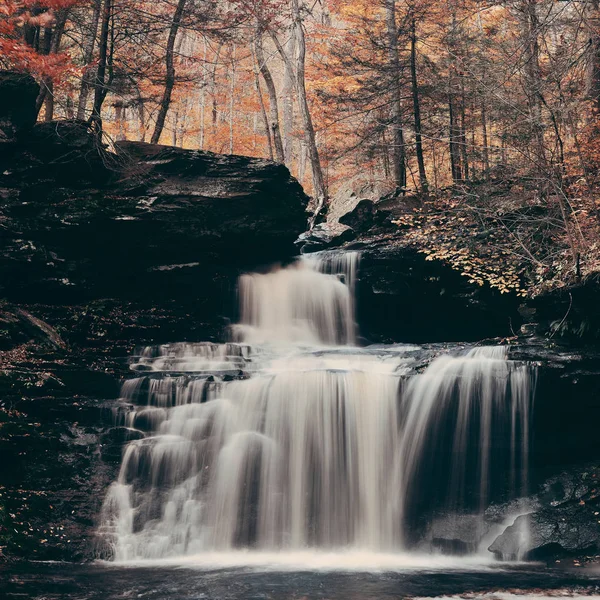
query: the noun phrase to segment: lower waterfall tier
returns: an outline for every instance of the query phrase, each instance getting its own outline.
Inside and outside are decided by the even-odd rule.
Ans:
[[[115,416],[119,423],[132,429],[132,440],[125,451],[118,479],[111,487],[104,504],[100,532],[117,560],[166,557],[239,548],[285,550],[359,548],[383,553],[409,547],[415,540],[414,528],[422,518],[441,510],[455,514],[483,514],[492,486],[502,487],[506,498],[524,494],[527,477],[528,428],[533,376],[528,365],[506,361],[503,348],[480,348],[461,356],[440,355],[423,373],[409,376],[418,347],[400,346],[370,350],[347,348],[296,349],[283,356],[271,349],[229,345],[208,349],[205,345],[161,349],[154,358],[142,357],[146,369],[155,367],[157,372],[125,382],[122,403]],[[177,355],[193,375],[165,373],[165,354]],[[230,365],[242,368],[232,378]],[[214,367],[210,377],[206,371],[212,361]]]

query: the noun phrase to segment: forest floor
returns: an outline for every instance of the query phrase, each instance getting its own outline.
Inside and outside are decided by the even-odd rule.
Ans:
[[[541,198],[533,182],[522,179],[485,182],[445,189],[425,199],[407,196],[405,203],[393,197],[383,198],[377,205],[378,210],[390,211],[390,220],[403,231],[403,239],[418,250],[428,255],[428,260],[442,260],[478,285],[488,284],[504,293],[512,292],[524,297],[535,297],[545,292],[579,283],[589,278],[600,278],[600,219],[598,211],[591,200],[586,203],[580,199],[577,203],[555,196]]]

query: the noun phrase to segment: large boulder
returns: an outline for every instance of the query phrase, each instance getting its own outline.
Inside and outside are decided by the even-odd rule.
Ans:
[[[542,485],[536,498],[537,506],[531,512],[520,516],[495,539],[489,547],[489,551],[501,560],[556,560],[564,557],[597,554],[600,549],[600,521],[599,517],[600,499],[599,481],[600,469],[596,464],[572,467],[567,471],[551,478]]]

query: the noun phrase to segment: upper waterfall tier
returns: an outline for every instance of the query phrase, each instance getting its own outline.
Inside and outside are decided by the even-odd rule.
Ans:
[[[304,257],[286,268],[277,268],[266,274],[247,274],[240,278],[239,289],[241,317],[240,323],[234,327],[234,338],[251,344],[282,343],[317,345],[353,345],[356,340],[356,328],[354,313],[354,285],[359,257],[357,252],[336,255],[322,254]]]

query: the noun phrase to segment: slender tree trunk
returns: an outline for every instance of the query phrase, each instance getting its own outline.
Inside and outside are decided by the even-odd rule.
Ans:
[[[439,183],[438,164],[436,147],[435,140],[431,140],[431,150],[433,170],[434,180],[434,189],[439,189]]]
[[[467,182],[469,179],[469,157],[467,143],[466,120],[466,102],[464,84],[464,76],[461,76],[460,114],[460,147],[463,170],[463,179]]]
[[[104,0],[101,22],[101,28],[99,44],[99,55],[95,83],[94,99],[92,113],[90,119],[95,125],[99,133],[102,129],[101,108],[107,93],[106,82],[106,76],[108,52],[108,43],[110,27],[109,27],[112,14],[112,0]]]
[[[137,99],[135,103],[136,115],[138,123],[138,130],[140,141],[145,141],[147,128],[146,127],[146,118],[144,106],[144,101],[142,97],[141,92],[138,86],[136,85],[136,90]]]
[[[167,114],[170,106],[172,93],[175,83],[176,75],[174,61],[174,49],[177,36],[180,26],[186,2],[186,0],[178,0],[177,5],[170,28],[167,44],[165,57],[166,65],[166,71],[164,89],[157,117],[154,131],[152,135],[151,142],[157,144],[163,131]]]
[[[235,89],[236,67],[235,60],[236,50],[236,46],[234,42],[233,46],[231,70],[231,84],[230,95],[229,118],[229,153],[234,155],[234,111]]]
[[[176,147],[177,145],[177,131],[178,131],[177,127],[179,118],[179,114],[177,110],[175,110],[175,113],[173,118],[172,137],[172,146]]]
[[[426,195],[428,190],[428,184],[423,153],[421,120],[419,91],[417,73],[416,48],[416,23],[413,15],[411,26],[411,56],[410,58],[414,121],[415,127],[415,146],[417,158],[419,174],[419,180],[421,191]]]
[[[215,142],[216,128],[219,115],[218,116],[217,95],[217,83],[216,78],[217,68],[219,64],[220,56],[223,44],[219,44],[213,63],[213,66],[211,78],[211,107],[212,139],[213,143]]]
[[[273,31],[269,29],[268,32],[285,64],[289,67],[290,72],[294,74],[294,82],[298,98],[298,102],[304,131],[304,138],[312,171],[313,190],[317,203],[311,222],[311,226],[315,223],[318,216],[323,210],[327,208],[328,202],[327,188],[320,159],[314,126],[312,120],[307,98],[305,74],[306,44],[302,18],[300,12],[299,0],[291,0],[292,16],[297,44],[297,53],[295,69],[290,57],[286,53]]]
[[[534,139],[534,147],[535,157],[538,163],[538,167],[545,167],[547,163],[544,140],[544,129],[542,119],[542,103],[541,90],[542,80],[539,59],[539,30],[540,26],[537,11],[537,0],[521,0],[521,6],[522,34],[524,51],[525,87],[528,100],[532,134]]]
[[[44,103],[45,110],[44,117],[44,121],[49,122],[53,120],[54,116],[55,101],[54,92],[54,84],[52,79],[48,79],[45,83],[46,91]]]
[[[453,181],[455,184],[463,181],[461,158],[459,145],[460,135],[460,128],[458,127],[456,121],[453,93],[450,89],[448,98],[449,116],[449,149],[451,164],[451,169]]]
[[[267,90],[269,101],[270,129],[275,150],[275,157],[278,163],[285,163],[285,158],[282,140],[280,131],[278,105],[277,104],[277,96],[274,82],[269,69],[266,63],[262,42],[262,31],[259,26],[255,39],[255,51],[258,67],[265,83]]]
[[[115,118],[117,126],[117,132],[116,139],[119,141],[125,139],[124,127],[125,113],[125,109],[123,104],[120,100],[114,103],[115,114]]]
[[[293,138],[294,116],[294,75],[291,63],[287,62],[284,65],[284,73],[282,91],[282,105],[283,145],[286,164],[291,165],[293,157],[293,148],[294,142]],[[293,63],[295,57],[297,44],[295,27],[292,29],[288,42],[285,49],[287,54]]]
[[[595,110],[600,112],[600,4],[599,0],[592,0],[589,4],[591,13],[589,17],[590,39],[590,58],[588,62],[587,91],[588,96],[595,103]]]
[[[205,123],[206,101],[206,93],[207,79],[206,75],[207,65],[207,44],[205,36],[203,39],[203,71],[201,87],[200,112],[200,133],[199,146],[200,150],[204,150],[205,136]]]
[[[68,10],[64,9],[57,12],[56,21],[54,28],[45,28],[42,44],[40,48],[40,53],[45,55],[56,54],[59,50],[68,15]],[[54,107],[55,103],[54,94],[54,83],[51,77],[44,77],[40,91],[36,100],[36,110],[38,114],[44,104],[45,106],[45,112],[44,117],[45,121],[52,121],[54,114]]]
[[[74,103],[73,98],[71,94],[70,93],[67,97],[66,102],[66,115],[68,119],[73,119],[75,115],[74,114]]]
[[[36,112],[38,115],[46,100],[50,88],[52,84],[51,79],[47,77],[43,77],[39,93],[36,100]],[[41,43],[39,43],[40,38],[38,36],[38,53],[44,55],[49,55],[50,53],[52,34],[52,30],[49,26],[43,29],[43,36],[41,36]],[[47,121],[52,120],[47,118],[47,109],[46,111],[45,120]]]
[[[399,51],[398,46],[396,16],[396,0],[385,0],[387,33],[387,44],[391,89],[392,96],[391,101],[391,119],[393,135],[392,140],[392,149],[394,182],[397,187],[404,188],[406,184],[406,163],[404,141],[404,134],[402,124],[402,107]]]
[[[254,82],[259,102],[261,119],[263,123],[264,133],[267,139],[269,156],[270,160],[274,160],[273,145],[269,126],[269,122],[261,89],[258,69],[256,63],[256,58],[253,54],[254,62],[253,60]]]
[[[486,104],[484,96],[482,94],[481,103],[481,118],[482,132],[483,154],[484,178],[486,181],[489,176],[490,167],[488,143],[488,132],[487,115]]]
[[[449,150],[450,156],[452,177],[455,184],[463,181],[464,174],[461,159],[461,152],[460,145],[462,134],[460,126],[458,122],[456,106],[457,84],[457,78],[458,76],[456,63],[457,45],[457,25],[456,4],[452,2],[451,28],[449,38],[449,55],[450,61],[449,70],[448,93],[449,121]]]
[[[295,80],[301,116],[303,123],[306,143],[311,166],[314,192],[317,202],[317,206],[313,216],[315,220],[323,209],[327,209],[328,201],[327,190],[317,145],[315,132],[308,103],[305,81],[305,69],[306,47],[303,25],[300,13],[299,0],[292,0],[292,13],[298,50],[296,64],[296,73]]]
[[[77,118],[83,120],[85,117],[86,107],[90,89],[93,82],[93,67],[89,67],[92,62],[100,18],[102,0],[94,0],[94,7],[88,35],[85,42],[84,51],[84,71],[82,77],[77,108]]]

